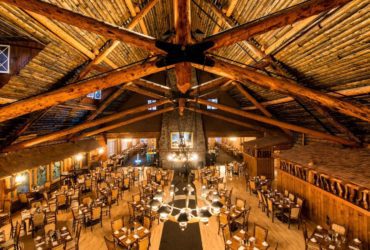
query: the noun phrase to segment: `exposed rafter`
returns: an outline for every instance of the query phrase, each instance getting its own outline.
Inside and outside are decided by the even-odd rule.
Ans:
[[[352,0],[310,0],[283,10],[277,12],[251,22],[246,23],[209,37],[204,40],[206,42],[211,42],[214,44],[212,50],[227,46],[245,40],[247,40],[252,37],[293,23],[306,18],[345,4]]]
[[[318,131],[299,126],[280,121],[270,118],[258,115],[223,105],[214,103],[203,99],[198,99],[197,101],[199,104],[211,106],[224,111],[227,112],[244,117],[257,121],[275,126],[285,129],[291,130],[299,133],[303,133],[312,135],[312,136],[327,140],[346,145],[355,146],[356,144],[355,142],[336,136],[331,135]]]
[[[339,112],[351,116],[361,119],[365,121],[370,121],[370,109],[366,106],[355,104],[335,98],[326,94],[294,83],[290,81],[276,78],[268,76],[248,68],[243,68],[233,64],[213,58],[215,62],[213,67],[204,66],[204,65],[193,64],[196,68],[203,69],[211,73],[215,74],[235,80],[243,82],[244,81],[249,81],[268,89],[290,95],[305,98]]]
[[[39,136],[35,138],[15,144],[14,144],[4,149],[3,148],[3,152],[8,152],[18,150],[29,147],[45,142],[55,140],[74,133],[77,133],[86,129],[90,128],[122,118],[129,115],[146,111],[149,108],[156,107],[172,102],[169,99],[163,100],[154,103],[140,106],[119,112],[115,114],[100,118],[96,120],[92,121],[87,121],[83,123],[70,128],[65,129],[58,131],[45,135]]]
[[[103,89],[122,84],[123,79],[128,82],[138,79],[142,77],[162,71],[165,68],[158,68],[156,65],[156,60],[148,62],[135,64],[126,68],[114,71],[89,79],[70,84],[57,90],[22,100],[0,108],[0,122],[4,121],[29,113],[39,110],[65,102],[69,100],[74,99],[100,89]]]

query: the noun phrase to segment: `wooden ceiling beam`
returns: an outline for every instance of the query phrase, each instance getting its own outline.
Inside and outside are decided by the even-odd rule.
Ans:
[[[329,92],[325,94],[338,98],[342,98],[347,96],[349,97],[353,96],[366,94],[370,93],[370,86],[361,86],[363,87],[358,87],[354,88],[341,90],[333,92]],[[269,101],[261,102],[260,104],[266,107],[267,106],[282,104],[294,101],[294,97],[286,97],[282,98]],[[254,106],[247,106],[249,107],[244,107],[241,109],[246,110],[253,110],[258,109]]]
[[[129,30],[124,28],[120,28],[116,26],[79,14],[39,0],[0,0],[2,2],[13,5],[25,10],[31,11],[51,19],[55,20],[92,32],[103,36],[109,39],[118,40],[149,51],[160,54],[166,53],[156,47],[156,39],[152,37],[146,36]]]
[[[136,107],[126,110],[104,117],[98,119],[93,121],[87,121],[83,123],[70,128],[65,129],[50,133],[50,134],[39,136],[35,138],[12,145],[2,150],[3,152],[7,152],[14,151],[18,150],[37,145],[38,144],[58,139],[84,130],[90,128],[122,118],[129,115],[146,111],[148,108],[157,107],[166,104],[171,103],[171,101],[167,99],[161,100],[155,103],[140,106]]]
[[[74,83],[49,92],[25,99],[0,108],[0,122],[12,119],[16,117],[62,103],[88,94],[97,90],[104,89],[122,84],[122,81],[130,82],[142,77],[162,71],[165,68],[158,68],[155,60],[144,63],[138,63],[125,68],[113,71],[106,74]]]
[[[229,5],[227,6],[225,15],[226,17],[230,17],[236,6],[237,0],[230,0]],[[224,21],[219,16],[217,22],[217,23],[213,30],[212,34],[215,34],[219,32],[220,31],[220,27]],[[214,6],[214,5],[210,0],[206,0],[206,1],[211,7],[214,12],[213,7],[214,7],[218,10],[216,6]],[[220,13],[223,15],[224,15],[222,11],[220,9]],[[230,28],[232,27],[228,27],[226,28]]]
[[[99,105],[98,109],[94,112],[89,115],[86,119],[86,121],[90,121],[93,120],[99,115],[115,100],[124,93],[125,89],[124,86],[119,88],[115,91]],[[125,87],[127,85],[126,83]]]
[[[263,106],[247,91],[237,82],[234,81],[233,83],[242,95],[246,98],[258,108],[266,117],[273,118],[273,115]],[[292,136],[292,134],[289,130],[285,129],[282,129],[287,135]]]
[[[124,87],[128,90],[139,94],[145,96],[155,99],[161,99],[165,97],[163,96],[158,94],[144,89],[138,87],[134,84],[132,84],[130,85],[126,87]]]
[[[230,80],[224,77],[220,77],[206,82],[199,85],[193,86],[191,89],[190,96],[196,96],[199,92],[199,94],[203,94],[206,91],[216,88],[221,85],[223,85],[227,83],[229,83],[233,80]]]
[[[166,95],[170,95],[171,93],[171,88],[170,88],[167,86],[165,86],[142,78],[134,81],[135,84],[146,88],[160,92]]]
[[[289,25],[301,20],[343,5],[351,1],[352,0],[310,0],[283,10],[274,13],[251,22],[246,23],[209,37],[204,40],[204,42],[211,42],[215,45],[209,50],[213,50],[245,40],[257,35],[265,33],[269,31]]]
[[[111,125],[107,126],[88,132],[82,134],[75,139],[79,139],[92,136],[98,134],[117,128],[143,120],[148,119],[152,117],[160,115],[167,112],[173,111],[176,107],[167,107],[162,109],[141,115],[137,117],[129,119],[125,121],[115,123]]]
[[[233,64],[213,58],[215,65],[211,67],[197,64],[192,65],[197,68],[202,69],[208,72],[242,82],[245,81],[249,81],[262,87],[288,95],[305,98],[315,103],[317,103],[336,111],[346,115],[355,117],[368,122],[370,121],[370,109],[363,105],[355,104],[335,98],[329,95],[297,84],[293,82],[268,76],[248,68],[243,68]]]
[[[247,128],[260,132],[265,133],[269,131],[265,128],[264,127],[249,123],[238,120],[228,117],[201,109],[193,107],[190,108],[187,108],[188,110],[199,113],[200,114],[208,116],[216,119],[221,120],[234,124]]]
[[[197,99],[197,103],[207,106],[207,105],[212,106],[220,110],[244,117],[264,123],[279,127],[279,128],[291,130],[299,133],[303,133],[308,134],[315,137],[342,144],[351,146],[355,146],[357,144],[352,141],[336,136],[331,135],[318,131],[288,123],[279,121],[274,119],[263,116],[258,115],[237,109],[224,105],[218,104],[202,99]]]
[[[191,0],[173,0],[174,15],[175,33],[175,43],[185,47],[187,45],[192,43],[191,30]],[[181,93],[186,93],[190,89],[192,85],[191,81],[192,77],[192,70],[191,63],[187,62],[182,62],[175,65],[175,72],[177,83],[177,87]]]

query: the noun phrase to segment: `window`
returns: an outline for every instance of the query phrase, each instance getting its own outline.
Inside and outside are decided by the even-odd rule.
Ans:
[[[108,156],[109,156],[113,155],[117,153],[117,143],[115,139],[108,139],[107,145],[108,147]]]
[[[93,92],[88,94],[87,97],[93,99],[97,100],[101,100],[102,95],[102,91],[100,90]]]
[[[150,104],[156,103],[156,100],[147,100],[147,103]],[[147,109],[150,111],[158,110],[157,109],[157,107],[155,106]]]
[[[208,99],[209,102],[218,103],[218,99],[216,98],[211,98],[213,99]],[[218,108],[208,105],[207,106],[207,110],[215,110]]]
[[[0,45],[0,73],[10,73],[9,66],[10,50],[10,46],[8,45]]]

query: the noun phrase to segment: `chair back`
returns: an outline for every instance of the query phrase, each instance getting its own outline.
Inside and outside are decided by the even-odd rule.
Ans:
[[[220,213],[219,218],[219,220],[220,224],[225,225],[227,225],[229,221],[228,216],[228,215],[224,213]]]
[[[56,227],[55,223],[48,223],[50,224],[46,224],[44,227],[44,233],[47,234],[50,232],[48,231],[55,231]]]
[[[273,204],[272,200],[268,198],[267,201],[267,206],[268,204],[267,208],[268,206],[268,211],[273,211]]]
[[[100,188],[103,189],[107,188],[108,186],[109,185],[105,182],[101,182],[103,183],[100,183]]]
[[[227,241],[231,239],[231,234],[230,230],[229,225],[225,225],[227,226],[223,227],[222,231],[223,233],[224,242],[226,243]]]
[[[118,197],[118,190],[119,189],[116,188],[112,189],[111,193],[112,192],[111,194],[112,198],[112,200],[116,200]]]
[[[138,249],[141,250],[148,250],[149,248],[149,236],[148,236],[144,237],[145,238],[139,240],[138,243]]]
[[[292,207],[290,210],[290,218],[293,219],[298,219],[300,215],[300,213],[301,207]]]
[[[145,228],[150,229],[151,227],[151,218],[148,216],[144,216],[143,221],[143,225]]]
[[[89,206],[92,202],[92,198],[88,196],[86,197],[84,197],[82,201],[82,204],[85,206]]]
[[[58,206],[65,205],[67,201],[67,198],[65,194],[61,194],[57,196],[57,202]]]
[[[18,194],[19,200],[21,203],[28,203],[28,199],[26,193],[20,193]]]
[[[131,197],[133,197],[133,201],[136,202],[140,202],[141,199],[140,194],[136,194]]]
[[[284,196],[287,197],[289,196],[289,191],[285,189],[284,192]]]
[[[53,250],[64,250],[65,248],[65,244],[61,244],[55,247],[50,248]]]
[[[111,226],[112,232],[114,232],[120,230],[123,226],[123,222],[122,218],[118,218],[120,219],[117,219],[111,222]]]
[[[97,207],[93,207],[91,213],[91,220],[96,220],[101,219],[102,211],[101,207],[99,206],[95,206]]]
[[[68,185],[62,185],[60,189],[62,192],[68,191]]]
[[[256,184],[254,180],[252,180],[249,182],[250,186],[250,190],[252,191],[256,190]]]
[[[288,197],[290,201],[294,201],[295,199],[295,195],[291,193],[289,193]]]
[[[114,250],[116,249],[115,244],[115,242],[110,240],[105,236],[104,235],[104,239],[108,250]]]
[[[335,232],[342,236],[345,236],[346,234],[346,228],[344,226],[334,223],[331,225],[331,229]]]
[[[124,178],[123,180],[123,184],[125,188],[128,188],[129,187],[130,179],[128,178]]]
[[[42,205],[40,201],[35,201],[31,203],[31,208],[38,208],[42,206],[40,205]]]
[[[38,226],[43,225],[45,221],[45,217],[44,213],[40,212],[41,213],[35,213],[32,218],[33,224],[34,226]]]
[[[245,201],[243,199],[237,198],[236,199],[236,208],[239,210],[244,210],[245,208]]]
[[[296,201],[299,206],[302,207],[303,207],[303,204],[304,200],[298,197],[297,196],[297,201]]]
[[[256,240],[261,241],[266,241],[268,233],[268,229],[256,223],[254,225],[254,238],[255,236]]]

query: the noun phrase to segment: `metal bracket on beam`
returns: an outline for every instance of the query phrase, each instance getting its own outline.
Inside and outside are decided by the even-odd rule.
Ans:
[[[167,52],[167,55],[160,59],[156,64],[157,67],[164,67],[172,65],[183,62],[187,62],[196,63],[202,65],[210,66],[210,67],[214,66],[214,62],[211,58],[206,57],[204,52],[213,46],[213,42],[206,42],[197,44],[193,44],[184,46],[176,44],[169,43],[161,41],[156,41],[156,47],[162,50]]]

